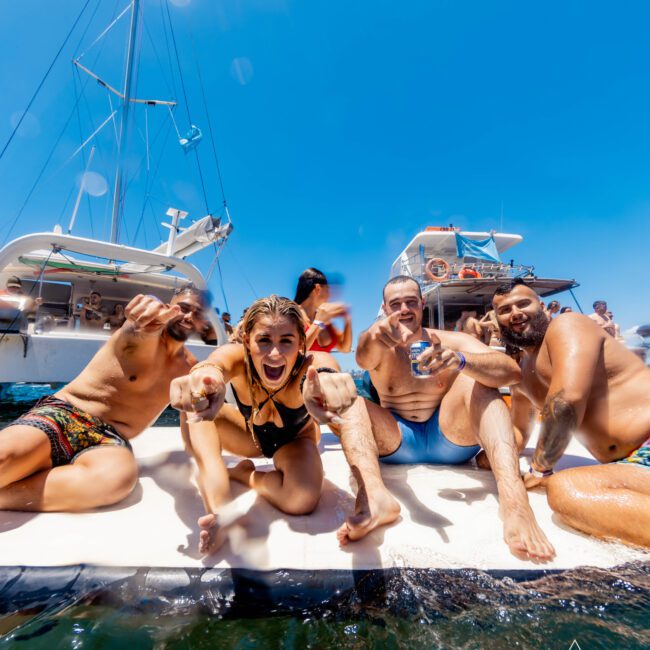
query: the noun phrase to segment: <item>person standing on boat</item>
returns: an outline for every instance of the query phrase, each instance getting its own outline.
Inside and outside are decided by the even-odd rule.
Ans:
[[[124,499],[137,483],[138,471],[129,441],[152,424],[169,402],[169,387],[172,379],[186,374],[197,361],[183,346],[205,309],[202,293],[191,287],[185,287],[166,305],[153,296],[137,295],[126,307],[126,321],[97,353],[78,377],[53,395],[43,398],[30,410],[0,432],[0,510],[53,511],[82,511],[115,503]]]
[[[308,324],[307,333],[307,346],[309,350],[329,352],[335,349],[341,352],[350,352],[352,345],[352,323],[348,308],[343,302],[328,302],[330,297],[330,289],[325,275],[317,269],[309,268],[300,275],[297,286],[294,300],[301,308]],[[344,322],[343,332],[336,328],[332,322],[335,318],[342,318]]]
[[[546,560],[554,556],[554,550],[535,520],[519,470],[517,448],[508,410],[497,389],[520,381],[520,371],[515,361],[463,333],[429,329],[422,326],[424,304],[419,283],[409,276],[396,276],[383,289],[383,310],[386,315],[360,336],[356,355],[357,365],[367,370],[378,395],[379,404],[360,398],[344,416],[342,424],[331,423],[331,428],[339,434],[345,454],[359,485],[355,512],[338,531],[339,541],[343,544],[360,539],[376,527],[395,521],[401,508],[383,483],[378,462],[393,464],[464,464],[484,448],[496,479],[504,530],[504,539],[513,554]],[[430,344],[416,359],[418,377],[412,374],[410,346],[418,341]]]
[[[650,369],[633,352],[622,345],[593,319],[577,313],[567,313],[549,323],[542,311],[538,295],[520,279],[497,288],[493,300],[503,339],[523,350],[521,363],[522,380],[513,396],[513,409],[528,413],[528,425],[535,421],[537,413],[541,412],[541,428],[537,445],[524,480],[528,488],[539,486],[546,488],[549,505],[564,523],[588,534],[650,548]],[[602,465],[581,466],[553,473],[554,467],[564,453],[573,434]]]
[[[107,318],[105,311],[102,304],[102,297],[100,293],[96,291],[91,291],[88,300],[84,299],[80,312],[80,323],[82,328],[97,329],[102,329]]]
[[[223,541],[223,529],[219,529],[218,514],[223,504],[230,499],[229,477],[253,489],[281,511],[294,515],[307,515],[317,507],[322,488],[323,470],[317,445],[321,434],[316,420],[335,417],[346,410],[356,398],[356,388],[350,375],[338,372],[338,366],[331,355],[320,352],[306,354],[305,323],[299,306],[288,299],[273,295],[256,301],[249,307],[242,324],[242,342],[223,346],[192,368],[189,375],[173,381],[170,388],[171,405],[191,415],[182,417],[182,431],[187,450],[197,460],[198,482],[207,514],[199,519],[201,553],[214,553]],[[257,471],[251,457],[266,457],[273,460],[274,471]],[[246,458],[227,471],[222,456],[223,449]],[[224,403],[227,384],[231,387],[237,406]]]
[[[471,311],[463,311],[460,317],[456,323],[454,331],[464,333],[477,339],[478,340],[483,341],[484,337],[484,330],[480,322],[477,317],[477,312],[473,310]]]
[[[608,315],[607,302],[602,300],[596,300],[593,304],[594,312],[588,316],[591,319],[595,322],[608,334],[613,337],[616,337],[615,325],[611,318]]]

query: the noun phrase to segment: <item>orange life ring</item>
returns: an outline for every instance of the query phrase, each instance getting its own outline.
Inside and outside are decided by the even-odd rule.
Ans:
[[[444,259],[440,258],[433,258],[428,261],[425,266],[425,270],[426,274],[431,281],[436,282],[441,282],[445,280],[449,277],[450,270],[450,266]],[[443,268],[443,275],[436,275],[433,270],[434,266]]]
[[[459,271],[458,276],[460,279],[475,278],[482,278],[481,274],[476,270],[468,267],[464,267]]]

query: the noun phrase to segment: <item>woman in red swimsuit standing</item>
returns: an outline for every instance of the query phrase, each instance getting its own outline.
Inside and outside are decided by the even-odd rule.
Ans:
[[[306,330],[307,346],[309,350],[330,352],[335,349],[341,352],[350,352],[352,345],[352,325],[348,307],[342,302],[328,302],[330,294],[329,286],[325,275],[317,269],[309,268],[302,273],[299,278],[294,301],[301,307],[306,321],[309,325]],[[342,318],[344,322],[343,332],[336,328],[331,321],[336,318]]]

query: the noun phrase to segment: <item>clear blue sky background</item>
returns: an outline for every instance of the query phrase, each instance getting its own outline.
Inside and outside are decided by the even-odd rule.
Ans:
[[[525,242],[511,251],[518,263],[534,264],[539,275],[575,278],[582,284],[576,294],[586,309],[595,298],[606,298],[623,328],[650,321],[647,250],[650,239],[650,3],[546,2],[421,1],[169,0],[193,123],[208,131],[195,64],[199,61],[235,231],[220,263],[229,307],[235,319],[253,298],[273,292],[293,296],[297,275],[309,265],[343,276],[343,298],[352,305],[357,333],[372,321],[391,262],[422,226],[454,224],[470,230],[495,229],[522,234]],[[84,51],[126,1],[92,0],[17,137],[0,162],[2,238],[68,223],[84,160],[72,152],[110,113],[106,93],[91,80],[75,112],[75,75],[69,60]],[[0,145],[5,140],[86,0],[4,0],[0,25]],[[151,178],[163,150],[164,155],[143,214],[143,196],[147,175],[143,160],[144,111],[137,113],[130,183],[122,241],[152,247],[160,239],[158,223],[169,204],[189,210],[196,219],[206,213],[192,155],[184,156],[171,132],[163,147],[170,120],[163,108],[148,110]],[[145,0],[137,96],[183,99],[178,74],[171,75],[159,0]],[[81,60],[113,85],[119,86],[128,21],[123,20]],[[83,201],[74,234],[102,236],[108,233],[108,193]],[[92,169],[112,182],[114,139],[110,125],[97,138],[98,149]],[[210,207],[216,213],[222,201],[207,137],[199,148]],[[15,226],[8,232],[56,138],[64,132],[37,189]],[[175,113],[181,132],[190,124],[183,105]],[[211,255],[203,253],[193,260],[206,270]],[[217,273],[211,285],[222,307]]]

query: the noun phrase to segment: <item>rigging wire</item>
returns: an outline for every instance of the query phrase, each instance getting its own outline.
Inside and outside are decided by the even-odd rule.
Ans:
[[[191,127],[192,122],[186,90],[181,68],[179,55],[172,23],[168,0],[165,0],[165,3],[173,47],[180,78],[182,91],[189,123]],[[211,214],[204,180],[199,158],[196,147],[193,151],[195,155],[205,206],[207,213]]]
[[[7,149],[15,136],[23,121],[54,66],[77,25],[89,4],[90,4],[90,0],[86,0],[86,1],[82,9],[59,49],[34,93],[28,103],[21,116],[0,153],[0,160],[3,157]]]
[[[226,207],[227,203],[225,193],[219,161],[217,153],[213,131],[206,97],[205,90],[196,47],[194,36],[192,31],[190,31],[190,39],[192,46],[193,54],[195,62],[199,84],[201,91],[203,106],[208,127],[210,138],[211,146],[215,163],[224,207]],[[230,221],[230,217],[226,209],[227,220]]]

